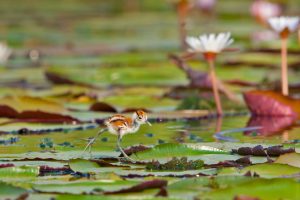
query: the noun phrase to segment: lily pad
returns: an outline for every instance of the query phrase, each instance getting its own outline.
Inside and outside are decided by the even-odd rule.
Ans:
[[[268,163],[266,164],[259,164],[247,167],[241,170],[241,174],[244,174],[249,171],[253,173],[255,172],[257,174],[262,177],[278,177],[290,175],[294,175],[298,173],[300,173],[300,168],[291,166],[289,165],[277,163],[273,163],[269,164]]]
[[[288,165],[300,168],[300,154],[298,153],[287,153],[289,154],[285,154],[280,156],[276,159],[275,163],[288,164]]]
[[[255,178],[244,183],[236,184],[233,183],[232,185],[226,188],[222,189],[223,188],[213,190],[210,192],[199,195],[202,199],[210,200],[232,200],[235,196],[243,195],[255,198],[264,199],[289,199],[294,200],[298,199],[299,195],[299,190],[300,184],[294,180],[284,179],[259,179]]]
[[[23,194],[27,193],[27,191],[25,189],[8,184],[9,183],[0,182],[0,189],[1,187],[0,194],[1,198],[6,199],[14,198],[14,199]]]
[[[148,159],[154,159],[164,157],[170,158],[175,157],[192,156],[208,154],[227,154],[230,152],[223,151],[219,149],[214,148],[207,146],[199,146],[195,148],[189,147],[188,145],[171,143],[167,143],[165,144],[161,144],[154,147],[153,148],[138,152],[131,156],[141,160]]]

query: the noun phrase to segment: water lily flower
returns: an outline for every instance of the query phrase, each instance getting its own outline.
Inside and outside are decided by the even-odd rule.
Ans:
[[[255,0],[251,6],[250,11],[253,17],[254,16],[257,20],[257,21],[265,25],[270,17],[275,17],[281,15],[282,11],[281,5],[263,0]]]
[[[282,94],[287,96],[289,93],[288,89],[288,85],[287,58],[287,39],[290,34],[290,33],[295,32],[298,27],[299,23],[299,17],[285,17],[281,16],[283,17],[273,17],[268,20],[270,27],[280,36],[281,40],[281,74],[282,90]]]
[[[214,96],[217,108],[217,112],[219,116],[223,114],[219,93],[217,86],[217,78],[216,78],[214,62],[217,54],[221,53],[225,48],[232,44],[234,40],[231,37],[231,33],[227,32],[228,33],[211,34],[207,35],[205,34],[198,37],[187,37],[186,40],[187,43],[190,47],[189,51],[195,53],[202,53],[204,56],[209,65],[210,77],[211,75]]]
[[[196,0],[194,1],[194,5],[197,9],[198,8],[204,12],[211,12],[215,6],[216,2],[216,0]]]
[[[279,34],[280,34],[281,37],[288,37],[289,33],[295,32],[299,24],[299,17],[286,17],[280,16],[282,17],[273,17],[268,20],[269,23],[272,29]]]
[[[5,43],[1,42],[0,43],[0,64],[4,64],[8,59],[12,52],[12,51]]]
[[[218,35],[214,34],[210,34],[208,35],[204,34],[199,36],[200,37],[187,37],[186,41],[191,48],[190,51],[192,52],[209,53],[215,53],[215,54],[219,53],[233,42],[233,40],[231,37],[231,33],[227,32],[228,33],[219,33]]]

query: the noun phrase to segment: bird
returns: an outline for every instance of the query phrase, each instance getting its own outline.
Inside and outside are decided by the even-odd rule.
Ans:
[[[124,116],[120,114],[117,114],[110,117],[104,121],[104,125],[107,127],[102,129],[95,135],[97,136],[88,139],[88,143],[85,148],[83,152],[84,153],[88,148],[90,153],[91,151],[91,147],[95,142],[98,137],[103,133],[107,131],[112,134],[117,135],[118,139],[117,140],[117,146],[118,148],[124,156],[125,158],[132,162],[136,162],[134,160],[127,155],[124,151],[121,146],[122,137],[127,134],[137,132],[142,124],[147,124],[151,127],[151,123],[148,121],[148,117],[146,112],[142,110],[138,110],[133,113],[132,118]]]

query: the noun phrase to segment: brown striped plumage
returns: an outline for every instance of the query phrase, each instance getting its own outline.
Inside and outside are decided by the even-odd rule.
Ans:
[[[151,125],[148,120],[147,115],[144,111],[140,110],[136,110],[138,111],[134,112],[132,118],[127,117],[119,114],[117,114],[109,118],[104,121],[104,125],[108,128],[107,129],[110,133],[118,136],[118,142],[117,144],[120,150],[126,158],[132,161],[134,161],[132,159],[128,157],[121,147],[120,142],[123,136],[129,133],[133,133],[137,132],[141,124],[143,124],[147,123]],[[84,151],[91,147],[91,146],[95,141],[99,135],[103,133],[106,129],[101,129],[98,133],[94,138],[91,138],[89,142]]]

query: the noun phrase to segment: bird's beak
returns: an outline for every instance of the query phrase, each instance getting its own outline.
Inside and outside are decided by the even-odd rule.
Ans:
[[[152,124],[148,121],[145,122],[150,126],[152,126]]]

